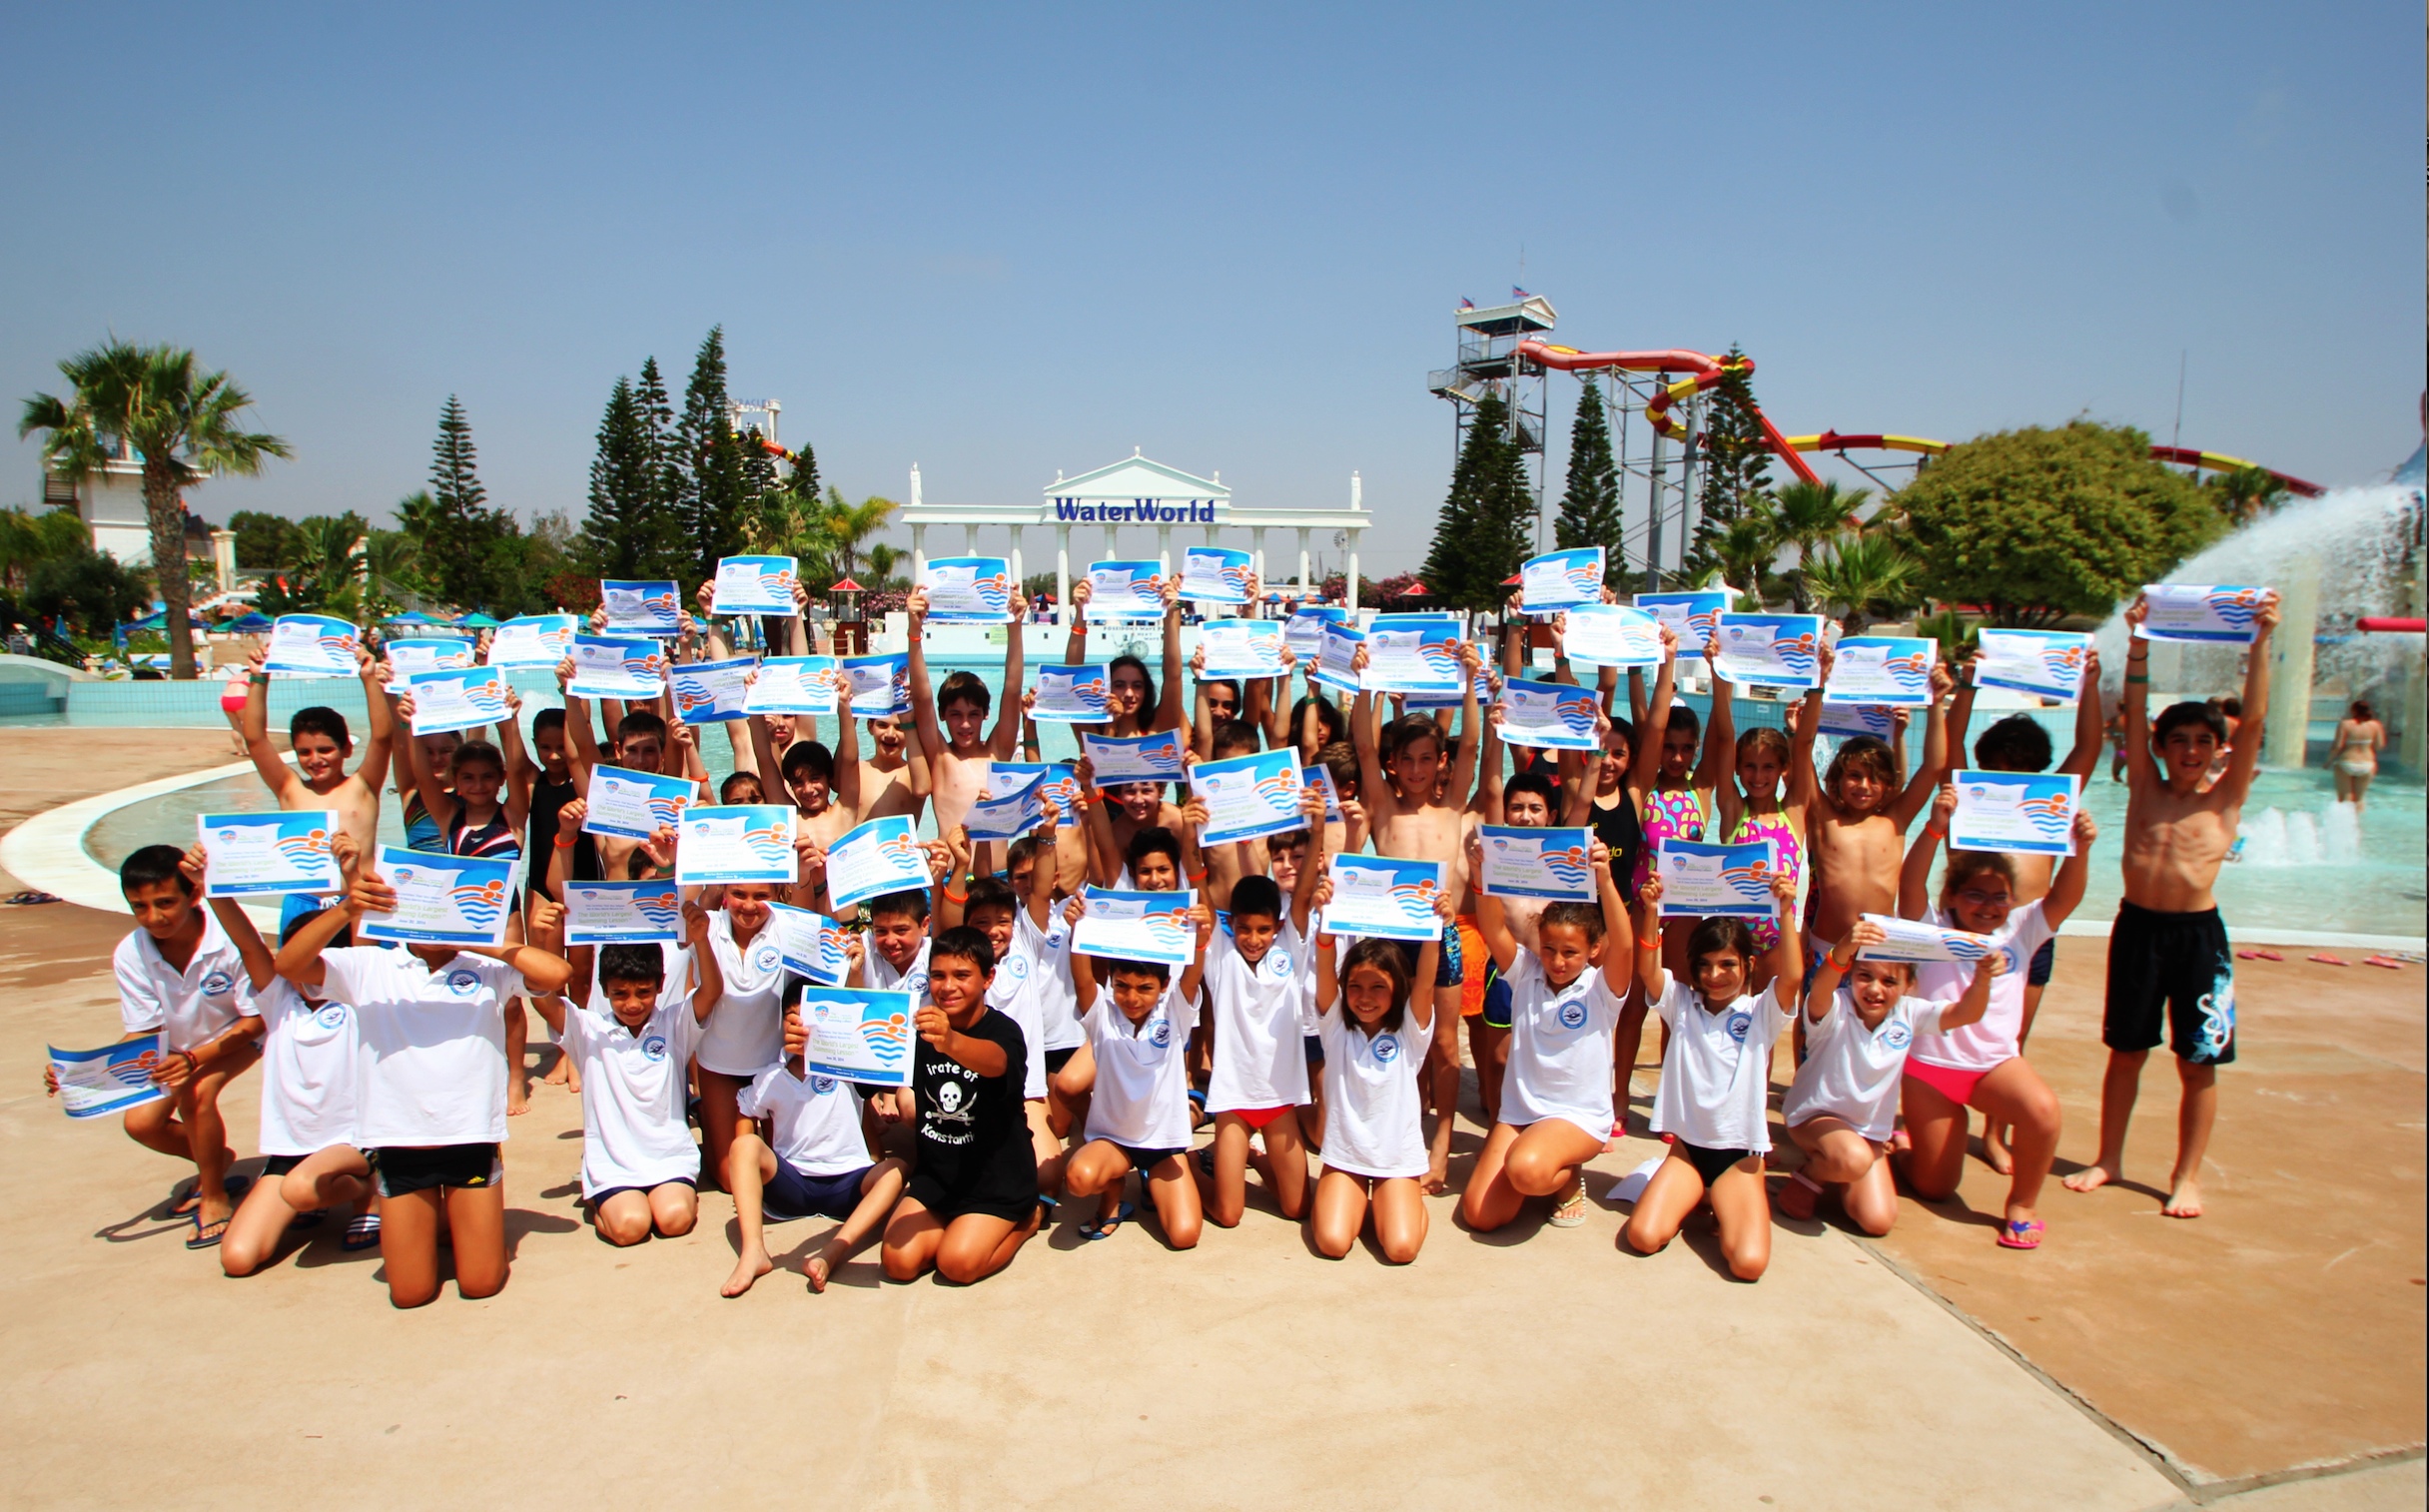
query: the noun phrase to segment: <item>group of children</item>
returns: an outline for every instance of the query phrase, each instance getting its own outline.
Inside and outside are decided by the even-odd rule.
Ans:
[[[1450,1173],[1464,1023],[1487,1133],[1457,1199],[1468,1228],[1500,1229],[1539,1197],[1559,1229],[1584,1221],[1587,1165],[1624,1134],[1647,1015],[1661,1023],[1660,1079],[1644,1128],[1667,1146],[1632,1192],[1621,1244],[1651,1254],[1708,1204],[1731,1271],[1751,1281],[1770,1259],[1773,1050],[1793,1025],[1796,1067],[1780,1120],[1799,1152],[1778,1199],[1798,1219],[1828,1198],[1873,1234],[1895,1221],[1898,1181],[1927,1199],[1954,1193],[1977,1110],[1990,1161],[2012,1178],[1998,1242],[2036,1248],[2060,1110],[2024,1053],[2059,926],[2082,897],[2097,827],[2078,813],[2066,859],[1957,850],[1934,872],[1956,802],[1948,753],[1964,749],[1975,693],[1966,668],[1935,667],[1920,761],[1908,772],[1903,739],[1846,738],[1819,772],[1820,691],[1795,703],[1788,729],[1736,729],[1730,684],[1716,679],[1706,721],[1679,699],[1674,634],[1651,677],[1598,670],[1600,751],[1553,753],[1503,743],[1500,707],[1478,701],[1482,647],[1454,642],[1466,690],[1457,709],[1411,710],[1364,691],[1342,705],[1309,680],[1191,678],[1168,581],[1162,665],[1112,660],[1106,734],[1184,733],[1191,763],[1291,744],[1309,774],[1296,833],[1204,846],[1208,810],[1183,783],[1105,783],[1076,761],[1072,797],[1018,840],[971,842],[964,825],[995,761],[1039,757],[1017,634],[1008,638],[1001,703],[968,671],[930,685],[921,592],[910,597],[908,720],[838,716],[830,748],[809,715],[724,722],[733,765],[713,801],[790,803],[796,815],[796,882],[684,889],[677,942],[566,947],[561,899],[571,883],[673,876],[673,829],[635,840],[586,833],[587,798],[603,766],[688,778],[711,801],[700,735],[660,699],[601,705],[575,694],[488,739],[408,734],[412,705],[369,651],[359,666],[371,720],[359,763],[343,716],[308,707],[290,721],[291,768],[267,735],[268,672],[251,670],[240,730],[281,808],[336,811],[342,892],[287,900],[276,942],[228,900],[201,901],[202,849],[143,848],[120,874],[137,926],[115,959],[128,1036],[159,1032],[162,1099],[126,1115],[130,1137],[194,1164],[192,1247],[217,1246],[230,1275],[258,1271],[315,1222],[343,1209],[349,1247],[380,1246],[398,1306],[437,1295],[443,1242],[461,1295],[490,1295],[507,1279],[500,1144],[526,1102],[525,1007],[538,1014],[582,1103],[581,1193],[599,1237],[619,1246],[691,1230],[704,1181],[731,1194],[741,1236],[727,1297],[773,1269],[766,1225],[816,1214],[839,1224],[802,1267],[813,1291],[873,1238],[888,1276],[974,1282],[1002,1268],[1065,1203],[1085,1239],[1107,1239],[1148,1205],[1171,1248],[1242,1221],[1252,1185],[1325,1256],[1344,1256],[1366,1232],[1386,1262],[1413,1260]],[[2203,704],[2176,704],[2129,759],[2123,902],[2110,947],[2100,1158],[2065,1182],[2079,1191],[2116,1179],[2140,1068],[2166,1025],[2186,1100],[2168,1213],[2195,1216],[2218,1066],[2234,1058],[2231,959],[2210,893],[2254,765]],[[870,1089],[805,1071],[804,979],[783,964],[775,905],[824,913],[851,928],[847,985],[909,995],[910,1085]],[[397,900],[378,862],[379,813],[392,759],[412,849],[526,861],[503,946],[375,946],[354,932]],[[1415,944],[1327,932],[1333,858],[1364,850],[1442,866],[1438,937]],[[1657,847],[1663,839],[1772,842],[1770,919],[1664,917]],[[1592,902],[1547,902],[1478,893],[1480,825],[1588,827]],[[928,886],[836,909],[826,851],[856,824],[893,813],[933,821]],[[1187,965],[1075,952],[1089,888],[1193,894]],[[1977,960],[1897,964],[1869,958],[1891,916],[1975,936]],[[262,1176],[238,1178],[217,1097],[260,1061]],[[1973,744],[1981,768],[2046,771],[2052,749],[2036,720],[2010,716]],[[2062,772],[2089,775],[2103,744],[2094,665]],[[2274,600],[2262,609],[2242,706],[2264,709]],[[724,658],[726,635],[684,616],[673,659]],[[2138,603],[2122,701],[2139,729],[2146,689]],[[1497,660],[1508,675],[1527,667],[1526,620],[1510,615]],[[1067,660],[1085,660],[1087,589],[1080,587]],[[772,642],[806,652],[799,618],[768,621]],[[1575,682],[1552,621],[1553,680]]]

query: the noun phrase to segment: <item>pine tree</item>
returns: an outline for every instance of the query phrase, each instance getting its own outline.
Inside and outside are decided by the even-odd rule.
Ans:
[[[653,461],[646,419],[630,380],[619,377],[612,390],[597,434],[597,448],[590,472],[588,512],[579,541],[580,558],[595,575],[604,578],[646,577],[644,556],[650,554],[645,537],[652,523]]]
[[[648,497],[653,511],[663,515],[670,526],[678,520],[682,490],[683,468],[677,455],[674,438],[674,413],[666,385],[653,356],[644,360],[635,392],[635,401],[641,416],[649,459],[650,481]]]
[[[1566,486],[1554,525],[1555,544],[1562,549],[1597,546],[1605,547],[1607,579],[1617,582],[1624,574],[1624,527],[1619,486],[1601,389],[1589,378],[1581,389],[1572,428]]]
[[[1698,581],[1721,565],[1714,543],[1748,512],[1750,498],[1769,489],[1772,452],[1760,422],[1749,378],[1738,369],[1744,354],[1733,344],[1723,361],[1733,370],[1712,388],[1700,441],[1703,471],[1698,501],[1698,525],[1682,563],[1681,581]]]
[[[442,410],[433,448],[429,490],[434,506],[423,548],[439,597],[464,609],[481,606],[497,598],[502,574],[509,570],[517,529],[505,512],[486,506],[485,489],[477,477],[475,448],[468,419],[457,396],[451,393]]]
[[[1439,516],[1434,540],[1420,576],[1436,602],[1450,607],[1486,613],[1498,608],[1507,596],[1503,582],[1529,554],[1533,503],[1522,456],[1508,432],[1506,405],[1498,395],[1488,394],[1477,405]]]
[[[743,552],[746,497],[742,448],[731,426],[721,327],[714,327],[703,342],[673,433],[675,464],[680,470],[676,509],[689,550],[693,580],[713,577],[719,557]]]

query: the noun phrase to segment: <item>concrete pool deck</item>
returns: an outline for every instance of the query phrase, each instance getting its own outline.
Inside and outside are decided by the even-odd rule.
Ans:
[[[694,1235],[618,1252],[586,1232],[572,1188],[579,1154],[577,1100],[543,1087],[506,1147],[516,1276],[498,1298],[393,1313],[377,1281],[379,1262],[319,1238],[251,1281],[229,1281],[153,1213],[175,1171],[101,1122],[71,1125],[37,1090],[44,1044],[96,1044],[118,1033],[107,959],[125,917],[53,904],[0,910],[0,982],[14,1008],[0,1048],[1,1124],[17,1156],[0,1177],[0,1451],[9,1505],[279,1503],[320,1494],[413,1505],[508,1495],[516,1505],[593,1504],[605,1487],[658,1499],[760,1494],[784,1475],[860,1504],[1361,1505],[1879,1507],[2420,1506],[2423,1501],[2424,1016],[2419,976],[2246,962],[2244,1062],[2227,1079],[2207,1218],[2175,1224],[2140,1190],[2048,1194],[2049,1247],[2031,1256],[1998,1251],[1976,1213],[1995,1210],[1999,1179],[1976,1164],[1957,1203],[1907,1205],[1896,1233],[1871,1244],[1828,1224],[1781,1226],[1771,1273],[1754,1287],[1721,1280],[1701,1232],[1648,1260],[1619,1252],[1607,1186],[1656,1148],[1641,1137],[1596,1162],[1587,1226],[1469,1236],[1440,1199],[1419,1261],[1391,1271],[1362,1251],[1328,1264],[1266,1209],[1177,1255],[1137,1223],[1104,1245],[1049,1229],[1000,1277],[970,1289],[882,1284],[866,1256],[818,1298],[783,1270],[734,1303],[714,1293],[730,1262],[730,1204],[710,1194]],[[221,732],[0,731],[0,826],[86,795],[229,760]],[[2069,942],[2031,1051],[2066,1105],[2061,1171],[2089,1154],[2096,1116],[2098,947]],[[2166,1162],[2174,1087],[2153,1067],[2130,1156],[2145,1179]],[[251,1155],[259,1081],[244,1077],[228,1101],[237,1147]],[[829,1228],[812,1221],[770,1231],[792,1257]],[[1463,1123],[1457,1178],[1481,1139]]]

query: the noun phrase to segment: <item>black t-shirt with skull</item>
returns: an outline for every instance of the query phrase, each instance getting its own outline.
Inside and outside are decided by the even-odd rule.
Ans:
[[[990,1008],[965,1035],[1002,1046],[1008,1063],[1003,1076],[983,1078],[920,1040],[915,1077],[919,1173],[942,1186],[960,1203],[1013,1204],[1035,1197],[1037,1187],[1035,1159],[1022,1107],[1027,1051],[1021,1028],[1008,1016]]]

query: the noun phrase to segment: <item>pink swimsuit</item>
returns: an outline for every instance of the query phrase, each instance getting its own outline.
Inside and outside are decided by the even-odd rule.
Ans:
[[[1735,832],[1728,839],[1728,844],[1747,844],[1767,839],[1773,842],[1779,866],[1794,881],[1801,881],[1801,844],[1785,812],[1776,811],[1769,814],[1742,813]],[[1779,933],[1775,918],[1750,923],[1758,951],[1768,951],[1778,943]]]
[[[1635,891],[1640,891],[1653,874],[1660,840],[1667,839],[1701,841],[1704,837],[1707,821],[1700,792],[1692,787],[1668,791],[1656,787],[1646,792],[1642,822],[1642,848],[1636,865]]]

